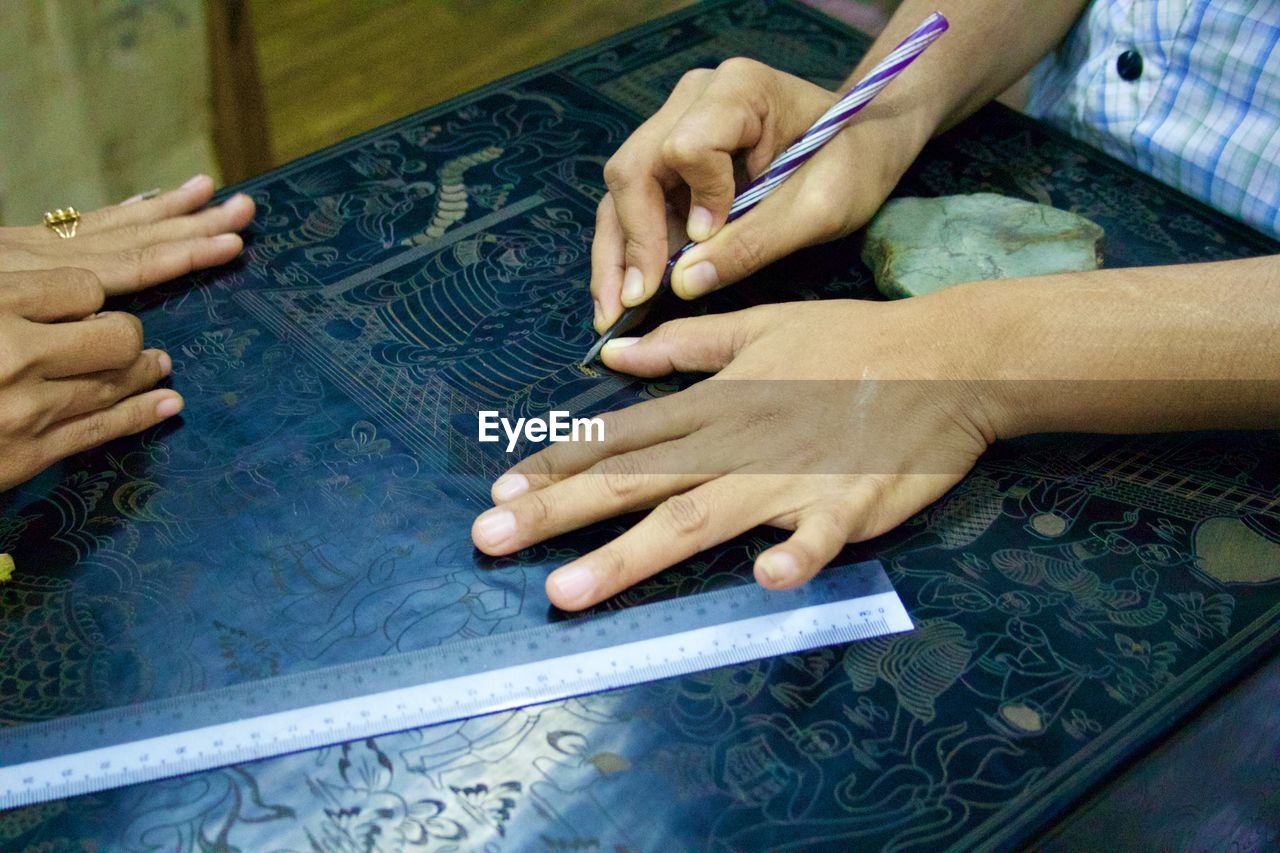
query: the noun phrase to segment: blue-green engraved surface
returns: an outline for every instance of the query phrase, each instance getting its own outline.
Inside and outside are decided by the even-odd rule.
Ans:
[[[586,377],[572,367],[591,342],[588,255],[602,163],[688,68],[744,54],[834,87],[853,65],[867,40],[801,7],[781,2],[710,2],[334,147],[245,184],[260,206],[242,262],[167,286],[124,306],[141,312],[150,344],[167,348],[188,407],[180,422],[69,461],[1,498],[0,549],[15,554],[18,572],[0,587],[0,724],[11,726],[546,623],[554,618],[541,588],[547,570],[607,539],[622,523],[603,524],[495,562],[472,550],[467,532],[504,454],[473,439],[476,408],[521,415],[550,408],[605,409],[669,391],[674,384]],[[885,846],[896,850],[1017,843],[1159,737],[1199,701],[1274,648],[1280,600],[1280,441],[1275,433],[1138,438],[1044,437],[995,448],[959,487],[892,535],[847,552],[845,562],[879,555],[920,627],[915,633],[771,660],[0,814],[0,847],[319,849],[615,849]],[[1111,267],[1220,259],[1277,252],[1276,244],[1009,112],[991,107],[931,147],[899,188],[904,196],[994,191],[1071,209],[1105,226]],[[800,254],[690,310],[722,311],[763,301],[876,295],[852,240]],[[610,607],[747,581],[751,557],[777,534],[758,530],[641,585]]]

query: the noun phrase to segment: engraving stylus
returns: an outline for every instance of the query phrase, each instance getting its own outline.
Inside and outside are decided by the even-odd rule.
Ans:
[[[767,170],[746,186],[734,199],[725,224],[732,222],[750,210],[775,190],[842,129],[895,78],[948,29],[949,23],[943,15],[935,11],[866,76],[846,93],[799,138],[776,158]],[[617,320],[591,348],[579,366],[585,370],[597,358],[607,342],[636,325],[644,316],[642,304],[625,309]],[[691,241],[680,248],[670,259],[657,289],[646,305],[670,286],[672,270],[680,258],[697,244]]]
[[[599,338],[579,364],[579,368],[587,368],[596,360],[606,344],[619,335],[629,331],[641,322],[654,303],[670,286],[672,271],[677,261],[693,243],[689,243],[678,252],[668,261],[657,289],[651,298],[645,302],[625,309],[618,318]]]

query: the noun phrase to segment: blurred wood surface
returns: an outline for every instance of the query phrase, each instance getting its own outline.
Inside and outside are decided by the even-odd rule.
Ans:
[[[282,163],[424,107],[439,102],[689,4],[690,0],[365,0],[250,0],[274,162]]]
[[[254,31],[246,0],[208,0],[206,7],[207,38],[209,46],[213,112],[212,136],[223,182],[234,183],[268,170],[275,164],[271,155],[271,142],[263,90],[258,69]]]

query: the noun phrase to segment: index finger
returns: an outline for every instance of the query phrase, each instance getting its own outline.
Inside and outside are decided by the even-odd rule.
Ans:
[[[35,355],[33,360],[40,375],[48,379],[60,378],[128,367],[135,362],[142,350],[143,338],[141,323],[135,316],[121,312],[110,312],[80,321],[39,325],[35,327],[34,343]]]
[[[211,177],[202,174],[195,176],[180,186],[151,198],[146,198],[124,204],[113,205],[82,214],[79,229],[80,234],[100,234],[120,227],[151,224],[169,218],[190,213],[205,205],[213,195],[214,182]]]
[[[593,324],[597,333],[604,333],[622,312],[621,293],[624,271],[624,236],[617,217],[611,193],[606,193],[597,207],[596,225],[591,248],[591,268],[590,291],[592,295],[594,309]]]
[[[606,164],[604,174],[622,233],[624,272],[622,282],[621,301],[624,306],[632,306],[642,303],[656,292],[666,264],[669,249],[667,221],[666,187],[673,183],[674,175],[663,166],[659,155],[660,141],[648,138],[653,133],[642,128]]]
[[[0,312],[7,312],[36,323],[48,323],[85,318],[102,308],[105,298],[104,290],[95,273],[85,269],[63,267],[50,269],[0,273]]]
[[[603,459],[659,444],[688,435],[698,427],[700,415],[696,400],[681,392],[673,395],[645,401],[622,410],[601,415],[603,440],[554,444],[520,461],[495,481],[491,492],[496,505],[508,501],[528,491],[540,489],[587,469]]]

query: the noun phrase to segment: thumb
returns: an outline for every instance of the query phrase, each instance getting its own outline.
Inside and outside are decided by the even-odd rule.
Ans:
[[[655,377],[679,371],[713,373],[724,369],[756,335],[756,313],[749,310],[709,316],[677,319],[663,324],[642,338],[617,338],[606,344],[602,352],[602,359],[609,368],[638,376]]]
[[[708,240],[689,250],[676,265],[672,273],[672,289],[682,299],[692,299],[738,281],[791,253],[821,240],[820,236],[796,221],[796,216],[775,216],[771,205],[767,208],[762,204],[760,208],[754,209],[726,226]]]

